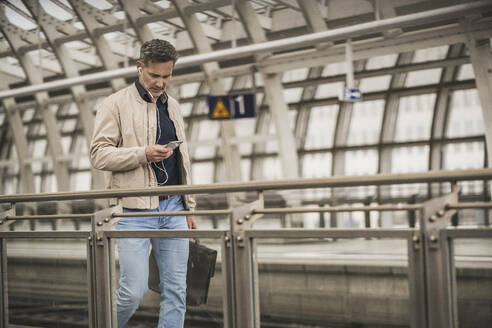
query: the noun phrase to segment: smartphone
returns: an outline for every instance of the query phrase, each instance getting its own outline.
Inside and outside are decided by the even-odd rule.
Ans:
[[[173,150],[177,148],[181,143],[182,143],[184,142],[179,140],[177,141],[172,141],[166,144],[165,147],[167,147]]]

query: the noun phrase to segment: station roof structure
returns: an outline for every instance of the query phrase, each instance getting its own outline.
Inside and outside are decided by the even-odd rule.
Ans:
[[[174,44],[180,54],[168,92],[179,100],[184,115],[192,158],[194,183],[237,181],[448,170],[487,167],[492,159],[492,60],[490,44],[492,33],[492,1],[348,0],[175,0],[169,1],[137,0],[6,0],[0,4],[0,194],[45,192],[102,188],[101,173],[91,169],[87,154],[95,112],[101,99],[137,79],[135,65],[142,42],[160,37]],[[256,94],[256,117],[232,120],[209,120],[207,95]],[[440,191],[424,184],[385,189],[364,187],[337,195],[337,199],[360,201],[369,198],[407,198],[412,195],[427,196]],[[487,193],[482,181],[463,184],[463,193],[480,197]],[[315,203],[332,199],[331,191],[303,194],[300,202]],[[362,100],[344,102],[338,95],[348,86],[361,90]]]

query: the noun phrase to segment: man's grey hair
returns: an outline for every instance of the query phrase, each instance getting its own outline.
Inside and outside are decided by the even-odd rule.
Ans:
[[[140,60],[145,67],[149,62],[160,63],[172,61],[175,64],[178,58],[179,57],[175,48],[172,44],[165,40],[158,39],[154,39],[143,43],[140,50],[139,62]]]

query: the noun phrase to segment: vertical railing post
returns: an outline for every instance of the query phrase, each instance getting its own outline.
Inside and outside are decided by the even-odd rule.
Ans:
[[[223,311],[224,327],[230,328],[234,328],[235,316],[235,301],[234,274],[234,260],[233,255],[232,240],[231,235],[229,232],[224,235],[222,242],[221,254],[222,254],[221,272],[222,276],[222,282],[224,287],[223,300]]]
[[[416,224],[416,210],[409,210],[408,213],[408,223],[410,228],[415,228]],[[408,200],[408,204],[416,204],[417,200],[417,194],[412,194]]]
[[[424,249],[422,241],[422,234],[417,230],[407,244],[408,256],[408,270],[409,292],[409,296],[410,304],[409,308],[410,326],[412,328],[424,328],[428,327],[427,320],[426,295],[425,266]]]
[[[7,247],[5,238],[1,237],[0,240],[0,328],[5,328],[9,326],[9,316],[8,312],[9,308],[8,303],[8,287],[7,264]],[[9,227],[9,223],[5,220],[9,216],[13,216],[16,214],[15,207],[15,203],[11,204],[11,208],[3,212],[0,212],[0,232],[8,231]]]
[[[96,311],[96,307],[95,300],[96,300],[95,293],[95,282],[93,277],[95,277],[94,266],[94,250],[93,252],[94,244],[94,240],[93,235],[88,237],[86,242],[87,268],[87,277],[88,299],[88,317],[89,327],[97,327],[96,314],[95,316]]]
[[[371,211],[367,210],[365,211],[364,212],[364,226],[365,228],[369,228],[371,227],[370,216],[370,212]],[[368,196],[370,197],[367,197],[363,204],[365,205],[363,206],[370,206],[371,202],[373,201],[373,197],[372,196]]]
[[[425,297],[427,324],[426,328],[438,327],[457,328],[457,298],[455,286],[456,282],[455,272],[453,266],[453,255],[451,245],[448,240],[441,240],[440,235],[441,230],[445,229],[448,223],[456,211],[446,210],[446,205],[452,203],[457,203],[458,199],[458,195],[457,188],[452,188],[454,189],[452,193],[424,202],[423,214],[420,221],[421,235],[421,244],[423,248],[425,271],[425,282],[426,288]]]
[[[263,215],[253,215],[253,210],[263,208],[263,198],[251,203],[235,208],[232,212],[230,225],[231,229],[231,240],[233,255],[233,267],[235,306],[234,312],[235,320],[235,328],[260,328],[258,280],[258,268],[255,256],[255,242],[245,236],[245,230],[250,229],[255,220]]]
[[[111,246],[111,241],[104,235],[104,231],[110,230],[114,221],[113,214],[122,212],[121,206],[115,206],[96,212],[92,217],[93,260],[92,265],[93,296],[95,308],[95,316],[96,322],[95,327],[102,328],[116,327],[116,321],[114,318],[113,306],[115,306],[113,301],[112,288],[114,269],[114,258],[111,254],[114,250]]]

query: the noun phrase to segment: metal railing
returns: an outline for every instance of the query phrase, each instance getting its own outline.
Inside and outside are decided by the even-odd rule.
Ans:
[[[408,277],[410,304],[410,327],[457,327],[456,282],[453,264],[453,252],[450,242],[457,238],[492,238],[491,227],[459,229],[450,228],[448,223],[457,210],[468,208],[492,209],[491,202],[458,203],[457,181],[478,180],[487,181],[492,180],[492,169],[481,170],[441,171],[420,173],[288,180],[164,187],[140,189],[107,190],[0,196],[0,203],[10,203],[10,209],[0,213],[0,242],[1,268],[0,327],[8,327],[9,321],[6,239],[25,238],[58,238],[85,239],[87,244],[87,278],[90,327],[116,327],[114,291],[115,281],[115,263],[113,241],[117,238],[201,238],[220,239],[222,283],[224,288],[223,305],[224,326],[233,328],[260,327],[258,279],[258,265],[255,254],[255,241],[264,238],[391,238],[406,240],[408,256]],[[418,204],[359,206],[327,206],[307,208],[264,208],[263,192],[269,190],[393,185],[411,183],[451,183],[453,192]],[[176,212],[124,213],[120,205],[88,214],[16,215],[16,204],[26,202],[63,201],[67,200],[115,198],[137,196],[199,194],[242,192],[253,191],[258,193],[258,199],[247,204],[224,210],[203,210]],[[252,225],[265,214],[340,212],[353,211],[398,211],[402,210],[421,211],[418,228],[392,229],[369,228],[363,229],[254,229]],[[157,215],[227,215],[229,219],[229,228],[224,230],[112,230],[112,226],[119,218]],[[62,219],[91,219],[91,231],[9,231],[9,225],[19,220]]]

